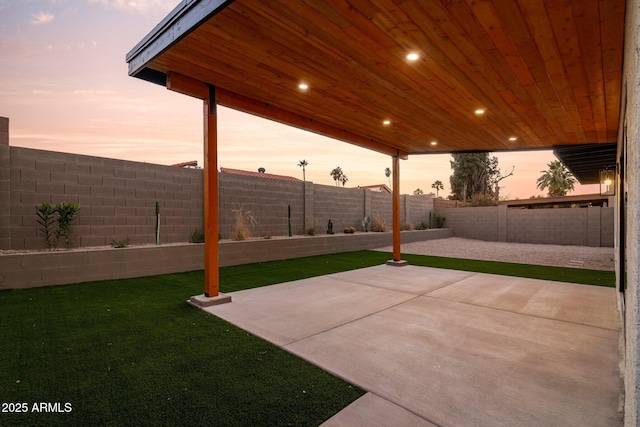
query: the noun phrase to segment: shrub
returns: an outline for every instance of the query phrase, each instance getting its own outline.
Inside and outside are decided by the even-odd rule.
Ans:
[[[409,231],[414,231],[416,229],[412,222],[407,221],[404,225],[404,230]]]
[[[65,239],[67,249],[70,249],[71,242],[73,221],[80,209],[79,203],[59,203],[54,206],[44,201],[41,206],[36,206],[36,213],[38,217],[39,230],[43,233],[48,249],[51,250],[57,248],[57,242],[61,237]]]
[[[320,222],[317,218],[315,218],[312,226],[307,230],[307,234],[311,236],[315,236],[315,235],[323,232],[321,223]]]
[[[255,226],[257,222],[251,211],[245,211],[243,206],[239,206],[232,210],[235,215],[235,227],[232,233],[231,238],[233,240],[240,241],[249,239],[251,236],[249,226]]]
[[[191,234],[189,238],[189,243],[203,243],[205,238],[204,233],[201,229],[195,229]]]
[[[379,214],[375,214],[372,221],[371,230],[375,232],[385,232],[389,231],[389,227],[385,220]]]
[[[72,233],[72,223],[80,209],[80,205],[77,203],[59,203],[61,204],[56,204],[55,209],[58,213],[58,219],[57,217],[58,226],[56,233],[56,240],[63,236],[68,250],[70,249]]]
[[[124,248],[128,246],[129,244],[129,240],[128,238],[120,241],[112,240],[111,245],[114,248]]]
[[[40,227],[39,230],[43,233],[46,243],[48,251],[49,250],[55,249],[57,245],[57,239],[55,233],[54,224],[57,213],[54,206],[44,201],[41,206],[36,206],[36,213],[38,217],[37,221]]]

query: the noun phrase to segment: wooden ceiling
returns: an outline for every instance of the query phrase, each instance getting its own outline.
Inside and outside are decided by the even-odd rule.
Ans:
[[[613,142],[617,139],[620,98],[625,8],[625,0],[298,0],[292,1],[184,1],[127,55],[131,75],[163,83],[162,77],[173,72],[216,86],[222,95],[219,103],[385,152],[384,146],[410,154],[482,150],[487,151],[549,148],[553,146]],[[406,55],[417,52],[419,59],[410,62]],[[309,85],[305,91],[299,88],[300,82]],[[474,114],[480,108],[485,114]]]

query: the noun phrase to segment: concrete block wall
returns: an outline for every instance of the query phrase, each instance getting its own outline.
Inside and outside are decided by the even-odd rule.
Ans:
[[[615,210],[613,207],[601,209],[600,224],[599,223],[600,237],[600,246],[605,247],[614,247],[615,241],[614,242],[615,230]]]
[[[490,241],[498,241],[498,212],[496,207],[470,207],[466,208],[442,208],[440,213],[446,217],[444,226],[454,231],[455,236],[474,239]]]
[[[434,207],[433,204],[434,200],[431,196],[425,195],[400,195],[403,202],[405,215],[403,218],[403,223],[410,223],[417,227],[421,223],[429,224],[429,212],[433,211]]]
[[[197,228],[202,229],[202,171],[96,157],[14,147],[10,147],[10,181],[11,249],[40,249],[45,247],[44,239],[38,234],[35,206],[44,202],[55,203],[71,202],[80,204],[81,209],[73,229],[72,247],[109,245],[112,240],[120,241],[128,238],[131,244],[155,243],[156,200],[160,206],[162,242],[187,241],[191,232]]]
[[[371,216],[373,224],[373,219],[377,214],[384,220],[391,230],[392,224],[393,215],[392,208],[392,195],[387,193],[377,192],[371,192],[371,209],[366,216]],[[406,215],[401,212],[401,219]],[[402,211],[403,202],[401,204],[401,211]],[[401,224],[403,223],[402,219]]]
[[[365,203],[365,199],[364,192],[368,190],[353,188],[346,188],[323,185],[314,185],[313,201],[314,203],[313,216],[322,226],[325,231],[329,219],[332,220],[334,233],[342,232],[345,227],[353,227],[357,230],[361,230],[361,222],[365,215],[364,207]]]
[[[11,227],[10,204],[10,158],[9,135],[9,118],[0,117],[0,248],[9,248],[11,244]]]
[[[528,210],[510,210],[508,218],[508,240],[514,242],[548,244],[581,245],[588,246],[588,209],[530,209]]]
[[[603,247],[613,247],[614,209],[610,208],[593,207],[580,209],[508,209],[505,205],[486,207],[444,208],[440,210],[446,218],[445,227],[452,229],[455,236],[490,241],[499,241],[521,243],[552,244]]]
[[[288,205],[291,205],[292,234],[304,234],[305,208],[305,184],[301,182],[284,181],[231,174],[227,173],[220,173],[219,190],[220,228],[221,239],[229,239],[235,227],[236,217],[233,211],[242,208],[246,211],[250,211],[255,218],[256,222],[255,226],[250,228],[252,236],[260,237],[264,235],[275,236],[288,235]],[[202,198],[202,193],[198,196]]]

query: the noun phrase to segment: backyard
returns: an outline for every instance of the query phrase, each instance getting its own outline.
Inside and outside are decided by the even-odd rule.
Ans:
[[[203,271],[189,273],[0,292],[0,327],[4,350],[0,356],[0,396],[3,403],[0,425],[318,425],[362,395],[363,391],[280,349],[216,317],[195,309],[186,303],[187,298],[202,291]],[[382,264],[390,257],[386,252],[360,251],[224,268],[220,270],[220,289],[224,293]],[[403,258],[416,265],[606,286],[614,286],[614,272],[405,254]]]

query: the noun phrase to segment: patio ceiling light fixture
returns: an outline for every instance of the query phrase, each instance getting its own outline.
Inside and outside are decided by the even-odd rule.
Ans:
[[[615,181],[616,175],[615,167],[607,167],[600,171],[600,181],[599,179],[600,187],[600,195],[607,195],[605,196],[615,195],[616,189]]]
[[[384,120],[383,123],[384,126],[387,126],[391,124],[391,121],[387,119],[388,120]]]
[[[309,86],[307,86],[309,85],[305,83],[301,83],[298,85],[299,89],[303,90],[307,90]]]
[[[475,114],[477,115],[481,115],[485,113],[485,110],[483,109],[477,109],[476,111],[475,109]]]
[[[410,53],[405,57],[410,61],[417,61],[415,60],[419,59],[419,55],[416,53]]]

